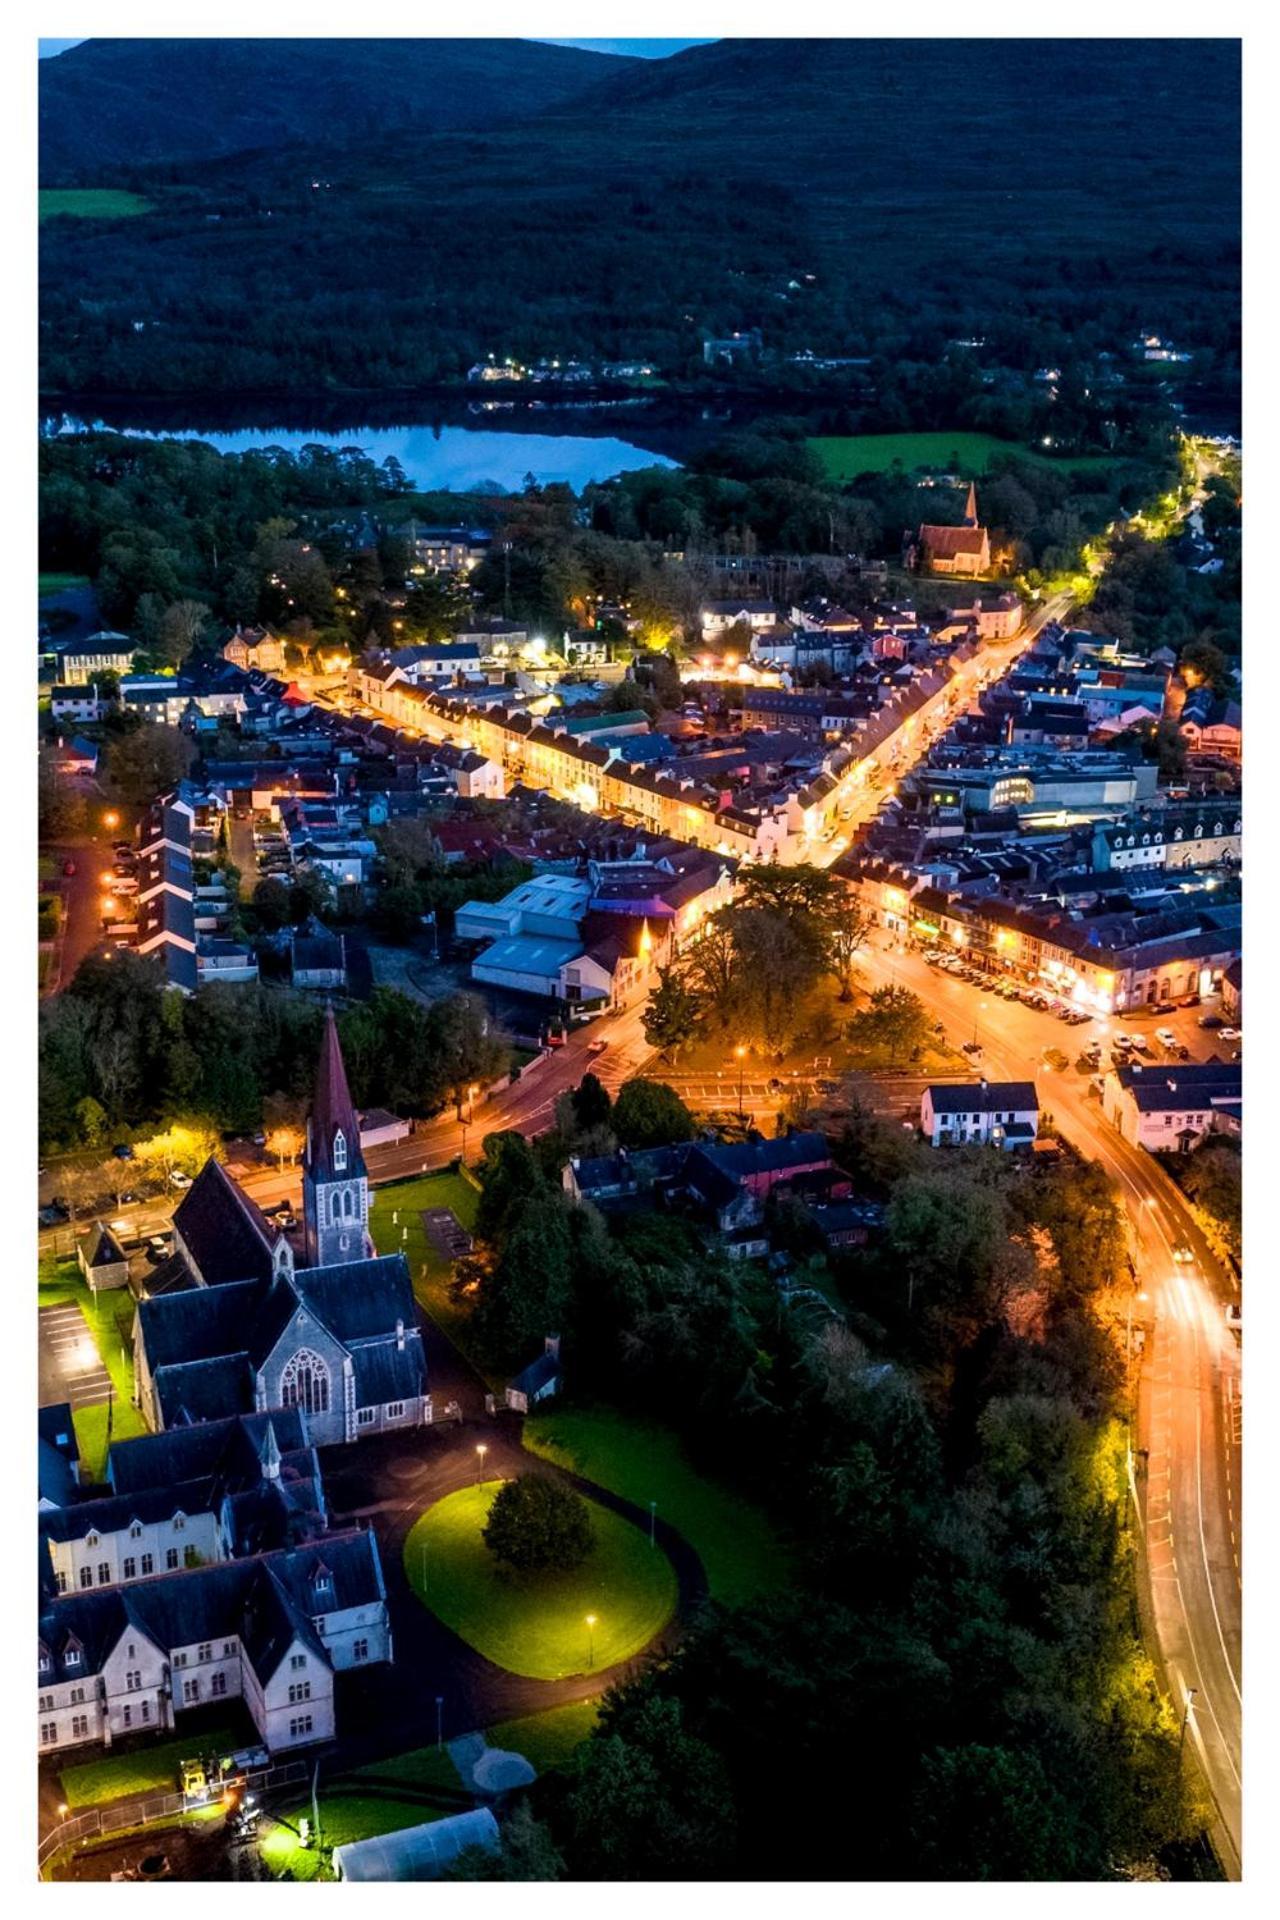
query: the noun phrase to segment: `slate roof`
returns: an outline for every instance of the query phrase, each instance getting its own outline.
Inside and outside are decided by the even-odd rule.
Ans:
[[[272,1271],[272,1251],[276,1236],[259,1209],[219,1162],[211,1158],[196,1177],[174,1214],[174,1227],[209,1290],[229,1283],[269,1278]]]
[[[259,1280],[240,1281],[167,1294],[139,1302],[138,1317],[147,1359],[153,1375],[158,1369],[193,1359],[244,1353],[249,1323],[263,1291]]]
[[[305,1415],[295,1407],[212,1422],[196,1427],[184,1427],[115,1442],[109,1449],[106,1472],[108,1481],[119,1494],[215,1476],[224,1483],[256,1474],[268,1427],[272,1429],[283,1458],[309,1447]]]
[[[69,1462],[77,1462],[79,1458],[79,1448],[75,1433],[71,1405],[65,1402],[47,1404],[38,1408],[38,1432],[40,1440],[53,1448]]]
[[[934,1085],[927,1088],[934,1112],[939,1114],[1013,1112],[1039,1112],[1039,1098],[1033,1082],[981,1082],[969,1084]]]
[[[254,1404],[254,1381],[247,1354],[239,1353],[166,1366],[154,1372],[153,1386],[160,1412],[166,1426],[222,1419],[234,1414],[251,1411]]]
[[[1128,1066],[1117,1069],[1117,1076],[1123,1089],[1131,1095],[1140,1112],[1195,1111],[1213,1108],[1225,1110],[1238,1109],[1242,1099],[1242,1068],[1240,1063],[1214,1061],[1204,1064],[1146,1067]]]
[[[531,1398],[550,1383],[559,1380],[561,1373],[559,1358],[545,1350],[510,1381],[510,1389]]]
[[[325,1539],[322,1562],[333,1574],[334,1599],[323,1608],[316,1604],[309,1578],[320,1556],[313,1546],[272,1553],[257,1558],[186,1570],[124,1587],[63,1595],[43,1606],[40,1623],[40,1645],[52,1658],[52,1673],[40,1675],[41,1684],[98,1673],[127,1628],[145,1635],[164,1652],[204,1640],[239,1637],[261,1683],[268,1681],[296,1638],[326,1667],[332,1664],[310,1620],[313,1613],[385,1602],[385,1588],[374,1534],[355,1531]],[[69,1668],[65,1657],[72,1641],[83,1648],[83,1663]]]
[[[356,1407],[379,1406],[396,1401],[408,1401],[418,1398],[425,1392],[426,1374],[425,1358],[419,1329],[406,1331],[404,1348],[400,1348],[395,1339],[387,1339],[356,1346],[352,1353]]]
[[[406,1329],[417,1327],[415,1304],[407,1261],[403,1252],[321,1268],[298,1269],[292,1286],[332,1334],[344,1344],[383,1337],[394,1332],[397,1318],[402,1320]]]

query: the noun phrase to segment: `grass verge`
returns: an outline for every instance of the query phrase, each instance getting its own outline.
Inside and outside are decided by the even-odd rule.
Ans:
[[[639,1653],[671,1619],[677,1600],[676,1576],[664,1553],[651,1549],[645,1534],[618,1516],[592,1503],[595,1544],[587,1561],[574,1572],[523,1576],[502,1570],[483,1542],[482,1529],[501,1482],[495,1480],[448,1495],[422,1515],[409,1535],[404,1552],[406,1573],[418,1597],[475,1650],[505,1670],[531,1678],[556,1679],[608,1668]],[[587,1627],[587,1615],[596,1615],[594,1629]]]
[[[599,1701],[589,1700],[569,1704],[497,1724],[485,1729],[485,1737],[490,1746],[523,1755],[540,1774],[565,1764],[594,1731],[599,1715]]]
[[[700,1556],[714,1599],[732,1607],[784,1586],[790,1573],[789,1556],[774,1527],[759,1509],[689,1465],[676,1435],[662,1426],[631,1419],[611,1410],[568,1410],[534,1415],[524,1422],[523,1443],[529,1451],[575,1472],[644,1509],[656,1500],[658,1515],[679,1531]]]

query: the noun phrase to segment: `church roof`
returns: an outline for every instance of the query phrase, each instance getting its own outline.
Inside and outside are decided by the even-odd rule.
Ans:
[[[404,1253],[397,1253],[324,1267],[298,1269],[292,1287],[332,1334],[345,1344],[394,1334],[397,1318],[403,1321],[406,1331],[417,1326],[411,1278]]]
[[[231,1415],[250,1411],[254,1404],[254,1381],[247,1353],[241,1352],[167,1365],[157,1370],[152,1378],[156,1400],[166,1427],[221,1420]]]
[[[87,1265],[94,1268],[108,1267],[126,1263],[126,1256],[115,1237],[104,1223],[96,1222],[90,1236],[86,1256]]]
[[[356,1407],[383,1406],[390,1402],[412,1400],[425,1392],[425,1362],[420,1333],[416,1327],[406,1331],[404,1348],[399,1347],[394,1339],[386,1339],[357,1346],[352,1353]]]
[[[198,1427],[183,1427],[115,1442],[108,1452],[107,1477],[117,1493],[174,1485],[186,1481],[216,1477],[221,1483],[249,1483],[260,1474],[261,1450],[269,1425],[284,1458],[309,1446],[305,1418],[300,1409],[292,1408],[210,1422]]]
[[[259,1281],[253,1279],[172,1293],[141,1301],[138,1307],[139,1326],[148,1362],[153,1374],[162,1367],[195,1359],[245,1353],[247,1337],[262,1289]]]
[[[332,1006],[326,1008],[326,1019],[307,1131],[307,1167],[313,1178],[354,1177],[366,1171],[359,1140],[359,1125],[350,1094]],[[346,1145],[346,1159],[344,1168],[335,1168],[333,1150],[335,1137],[341,1131]]]
[[[174,1226],[206,1286],[215,1288],[230,1282],[269,1278],[273,1269],[272,1252],[275,1236],[260,1210],[219,1162],[211,1158],[197,1175],[174,1214]]]
[[[921,525],[919,536],[921,544],[935,557],[952,557],[958,554],[980,554],[987,539],[986,530],[980,527]]]

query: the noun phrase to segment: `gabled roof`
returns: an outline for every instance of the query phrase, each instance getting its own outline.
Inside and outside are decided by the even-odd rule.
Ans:
[[[206,1285],[213,1288],[252,1278],[268,1280],[273,1269],[272,1251],[277,1237],[260,1210],[220,1163],[211,1158],[199,1172],[174,1214],[174,1226]]]
[[[934,1085],[926,1089],[935,1113],[990,1113],[1000,1111],[1039,1113],[1039,1098],[1033,1082],[980,1082],[968,1084]]]
[[[264,1282],[252,1279],[166,1294],[139,1302],[138,1317],[142,1339],[151,1373],[164,1366],[184,1363],[193,1359],[244,1353],[251,1324],[264,1291]]]
[[[304,1305],[310,1308],[332,1334],[345,1344],[393,1335],[399,1318],[407,1331],[418,1325],[412,1286],[405,1254],[399,1253],[324,1267],[299,1269],[294,1276],[293,1289]]]
[[[268,1427],[273,1431],[282,1456],[308,1447],[305,1417],[299,1409],[291,1408],[210,1422],[197,1427],[183,1427],[116,1442],[109,1449],[106,1474],[109,1482],[119,1494],[207,1478],[226,1484],[251,1480],[260,1473],[260,1455]]]
[[[419,1397],[425,1392],[426,1366],[420,1331],[415,1327],[406,1331],[403,1349],[391,1338],[359,1344],[352,1350],[356,1407],[375,1407],[398,1401],[409,1401]]]
[[[254,1404],[254,1378],[247,1353],[239,1353],[167,1365],[157,1370],[152,1378],[156,1400],[166,1427],[223,1419],[231,1415],[250,1411]]]

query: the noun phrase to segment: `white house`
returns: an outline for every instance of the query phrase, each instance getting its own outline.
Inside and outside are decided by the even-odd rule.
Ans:
[[[1242,1098],[1242,1070],[1239,1063],[1215,1061],[1204,1064],[1164,1064],[1153,1066],[1126,1066],[1109,1072],[1104,1080],[1103,1109],[1105,1117],[1130,1142],[1150,1150],[1185,1151],[1210,1132],[1237,1132],[1241,1124]]]
[[[931,1146],[989,1144],[1006,1149],[1030,1146],[1038,1134],[1040,1105],[1033,1082],[991,1082],[981,1080],[975,1084],[941,1084],[926,1087],[921,1100],[921,1128]]]
[[[334,1737],[334,1671],[391,1660],[392,1646],[383,1576],[374,1533],[355,1530],[297,1549],[177,1573],[129,1588],[47,1597],[41,1611],[38,1653],[38,1746],[43,1753],[94,1742],[103,1745],[147,1727],[172,1728],[180,1713],[226,1699],[242,1698],[270,1751],[288,1751]]]

